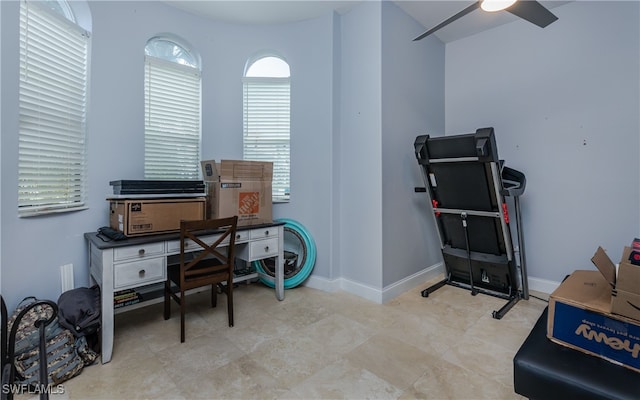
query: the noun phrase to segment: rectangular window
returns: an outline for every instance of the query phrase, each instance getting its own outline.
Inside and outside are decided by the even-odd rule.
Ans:
[[[243,81],[244,128],[243,147],[243,155],[245,160],[262,161],[273,161],[273,201],[285,201],[289,199],[290,193],[290,78],[261,78],[245,77]]]
[[[86,118],[89,33],[61,16],[51,12],[32,2],[21,2],[20,13],[20,47],[18,185],[18,211],[20,216],[28,216],[54,212],[71,211],[85,208],[86,196]]]
[[[201,132],[200,128],[201,118],[200,114],[201,82],[200,72],[194,68],[146,55],[145,63],[145,179],[200,179],[200,146]]]

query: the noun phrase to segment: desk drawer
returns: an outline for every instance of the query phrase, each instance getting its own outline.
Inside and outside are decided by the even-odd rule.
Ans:
[[[248,251],[248,255],[245,254],[245,258],[248,256],[248,261],[252,261],[278,255],[278,237],[274,238],[254,241],[249,243],[247,247]]]
[[[242,243],[248,241],[250,237],[250,230],[244,230],[240,231],[236,231],[236,234],[235,243]]]
[[[152,243],[135,246],[122,247],[114,249],[114,261],[123,260],[133,258],[139,258],[156,255],[164,253],[164,243],[160,242],[161,243]]]
[[[278,234],[278,228],[276,227],[266,227],[268,228],[252,229],[250,232],[250,238],[253,239],[259,239],[272,237],[276,237]]]
[[[166,257],[156,257],[132,262],[114,265],[114,289],[118,289],[126,287],[134,287],[155,282],[160,282],[165,280],[166,262]]]

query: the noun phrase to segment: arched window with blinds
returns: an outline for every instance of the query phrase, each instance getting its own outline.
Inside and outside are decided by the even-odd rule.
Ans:
[[[288,201],[290,197],[290,69],[288,64],[283,58],[272,55],[267,55],[251,60],[248,64],[243,79],[243,156],[245,160],[264,161],[273,161],[273,201]]]
[[[86,209],[86,138],[87,94],[89,63],[88,54],[90,33],[79,25],[71,7],[66,1],[35,2],[22,0],[20,4],[19,115],[18,172],[18,215],[22,217]]]
[[[201,114],[201,82],[200,63],[197,56],[180,40],[172,37],[160,36],[149,39],[145,47],[145,116],[145,139],[144,172],[146,179],[200,179]]]

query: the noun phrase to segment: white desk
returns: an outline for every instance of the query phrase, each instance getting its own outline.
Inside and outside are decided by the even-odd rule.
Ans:
[[[112,356],[114,336],[114,291],[141,287],[166,281],[167,258],[179,254],[180,250],[179,233],[153,235],[130,238],[120,241],[105,241],[95,233],[84,233],[89,247],[89,263],[91,282],[100,285],[102,299],[101,350],[102,363],[110,362]],[[275,278],[268,275],[256,273],[236,278],[234,282],[260,277],[274,282],[276,296],[278,300],[284,300],[284,259],[283,254],[284,223],[258,225],[237,227],[235,257],[248,262],[276,256],[276,265]],[[205,242],[212,243],[218,235],[214,233],[201,235]],[[199,250],[194,245],[194,251]]]

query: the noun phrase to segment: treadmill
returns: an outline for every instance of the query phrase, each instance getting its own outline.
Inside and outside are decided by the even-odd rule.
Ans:
[[[524,242],[522,233],[519,197],[524,193],[526,182],[524,174],[508,167],[498,158],[496,142],[493,128],[480,128],[475,133],[437,137],[426,135],[418,136],[414,142],[415,154],[423,176],[425,187],[414,188],[416,192],[428,192],[437,226],[445,268],[445,279],[422,291],[422,296],[427,297],[443,285],[452,285],[470,290],[473,296],[481,293],[506,299],[507,303],[500,309],[492,313],[493,318],[500,319],[521,299],[529,298],[527,281]],[[509,213],[510,207],[515,212],[514,219]],[[516,242],[512,237],[512,227],[516,233]]]

